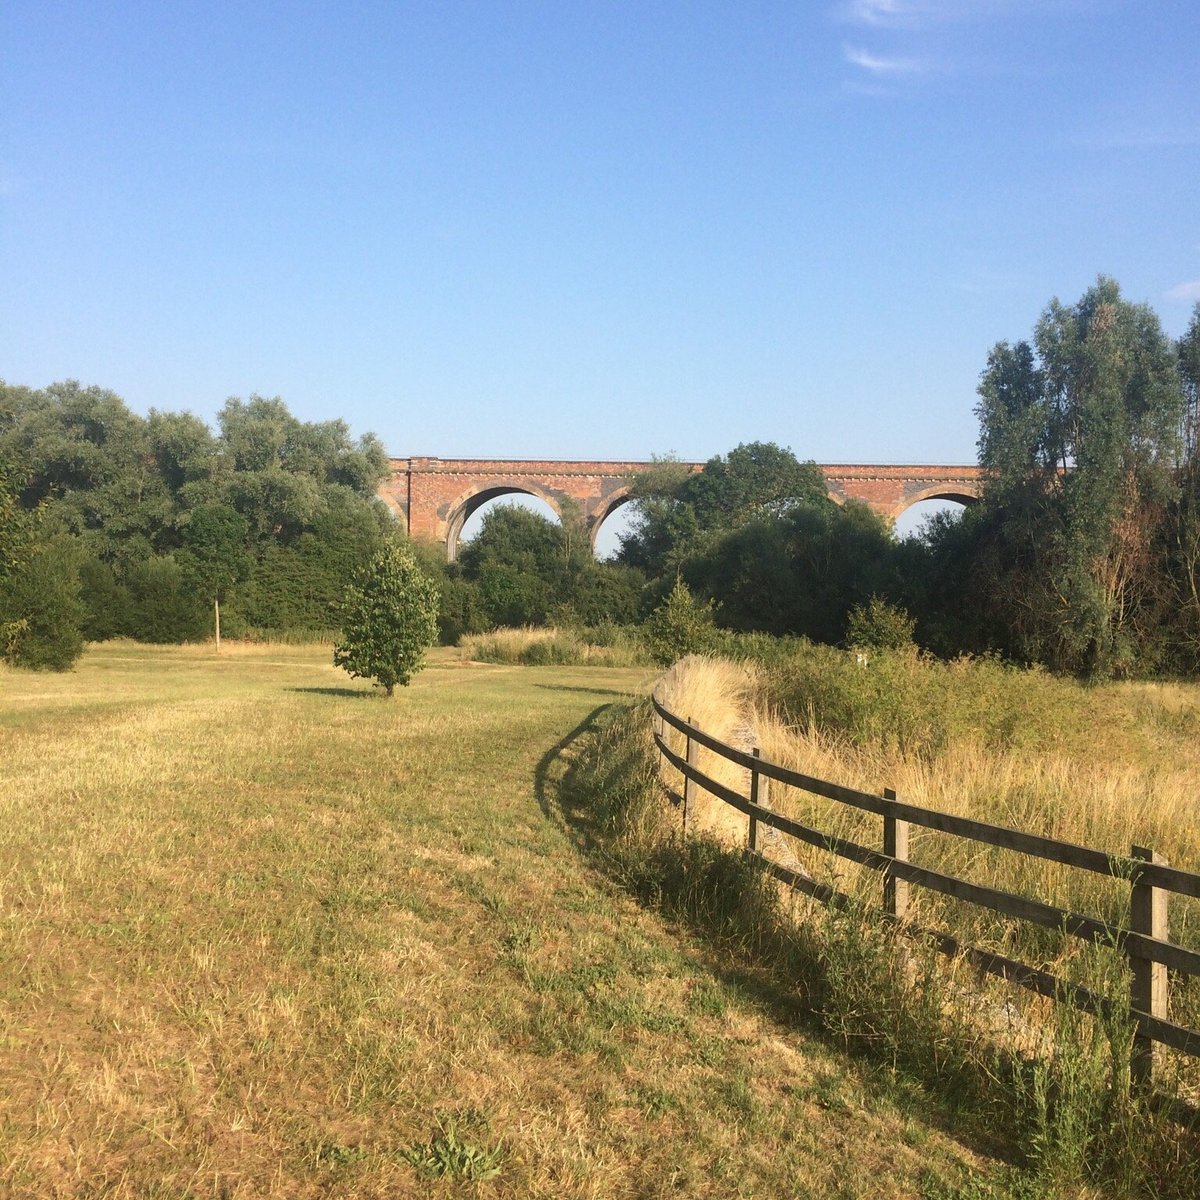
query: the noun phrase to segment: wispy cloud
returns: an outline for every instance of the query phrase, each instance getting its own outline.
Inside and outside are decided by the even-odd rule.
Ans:
[[[879,88],[883,81],[893,84],[927,74],[931,68],[931,60],[904,53],[905,46],[896,46],[897,38],[909,43],[913,35],[920,36],[931,18],[936,18],[948,0],[843,0],[834,10],[835,20],[859,28],[862,37],[892,44],[876,45],[860,43],[843,45],[843,61],[856,71],[848,84],[849,90],[872,95],[894,95],[894,88]]]
[[[847,45],[844,49],[844,57],[847,62],[877,76],[889,76],[908,75],[922,73],[928,68],[916,60],[878,55],[864,49]]]
[[[1169,289],[1166,294],[1167,298],[1174,301],[1189,303],[1200,300],[1200,279],[1185,281]]]
[[[910,27],[935,22],[943,23],[987,19],[1008,14],[1052,10],[1057,12],[1078,10],[1083,15],[1091,6],[1093,0],[843,0],[832,9],[836,19],[847,23],[876,28]]]
[[[853,23],[873,26],[889,25],[910,14],[913,6],[908,0],[851,0],[842,9],[842,18]]]

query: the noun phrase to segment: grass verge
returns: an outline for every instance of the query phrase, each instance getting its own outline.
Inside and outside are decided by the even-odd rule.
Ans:
[[[649,736],[650,714],[644,706],[628,711],[598,735],[573,777],[581,810],[592,810],[617,873],[637,895],[757,964],[847,1048],[932,1090],[986,1128],[1024,1164],[1023,1187],[1042,1195],[1101,1189],[1104,1194],[1190,1196],[1200,1190],[1199,1142],[1193,1114],[1183,1124],[1129,1091],[1129,1024],[1118,1012],[1108,1025],[974,977],[961,963],[948,963],[920,943],[898,938],[877,922],[878,877],[800,846],[778,847],[809,873],[853,896],[847,911],[830,911],[779,891],[733,848],[745,836],[744,818],[722,821],[723,805],[701,805],[696,824],[702,836],[681,841],[677,812],[665,805]],[[780,679],[768,671],[727,662],[694,658],[676,666],[658,686],[669,707],[733,743],[761,744],[771,757],[806,773],[871,790],[898,779],[908,800],[1014,823],[996,815],[1006,789],[1019,789],[1025,828],[1100,832],[1120,846],[1150,830],[1164,835],[1181,815],[1181,780],[1139,779],[1138,760],[1126,761],[1113,784],[1114,758],[1134,746],[1161,743],[1164,727],[1187,729],[1192,718],[1186,711],[1165,723],[1160,714],[1197,701],[1175,686],[1156,696],[1143,687],[1101,692],[1091,712],[1094,742],[1106,750],[1084,764],[1027,748],[1038,741],[1038,729],[998,749],[976,731],[910,754],[893,740],[817,726],[815,706],[795,725],[778,703]],[[921,896],[916,917],[1118,996],[1128,987],[1120,957],[1105,948],[1085,948],[1053,932],[1030,931]],[[953,846],[939,835],[915,840],[913,858],[962,875],[1121,919],[1120,900],[1088,877],[1081,881],[1018,865],[1016,857]],[[802,795],[772,793],[773,802],[815,826],[872,845],[880,834],[872,822]],[[1170,1100],[1192,1102],[1193,1065],[1168,1059],[1162,1084]],[[1196,1024],[1193,991],[1179,987],[1174,1018]],[[847,711],[864,692],[859,664],[847,665]],[[1193,937],[1190,907],[1181,902],[1175,940]],[[1194,822],[1167,844],[1178,855],[1190,844]],[[912,693],[879,687],[873,695],[904,705]],[[1166,813],[1155,809],[1153,782],[1165,786]],[[1021,677],[1014,672],[993,685],[1020,691]],[[968,663],[954,667],[965,688],[973,683]],[[1034,676],[1030,688],[1056,689],[1059,682]],[[716,761],[702,753],[700,769],[719,776]],[[947,695],[944,675],[926,686]],[[1108,721],[1121,722],[1120,736],[1108,737]],[[1081,720],[1075,712],[1063,716],[1064,728]],[[915,671],[922,665],[913,661],[892,668]],[[1192,769],[1181,753],[1178,772]]]
[[[91,649],[73,675],[0,674],[0,1109],[0,1194],[22,1197],[793,1196],[931,1197],[1005,1195],[1010,1171],[989,1155],[987,1140],[953,1137],[954,1118],[907,1078],[806,1036],[762,989],[762,973],[681,932],[598,871],[582,848],[593,834],[558,798],[604,714],[649,687],[644,670],[478,667],[444,651],[391,703],[331,668],[327,648],[273,646],[225,650],[109,644]]]

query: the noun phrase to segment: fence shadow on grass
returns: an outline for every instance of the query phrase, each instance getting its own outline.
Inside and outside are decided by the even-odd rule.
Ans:
[[[765,878],[741,852],[700,838],[669,838],[632,863],[616,844],[617,835],[594,805],[597,781],[586,774],[615,703],[601,705],[543,754],[534,771],[534,796],[547,819],[569,837],[598,885],[618,888],[642,907],[687,930],[691,944],[683,952],[693,967],[717,980],[769,1022],[802,1038],[811,1038],[842,1055],[843,1069],[853,1074],[867,1090],[919,1110],[924,1121],[978,1153],[993,1157],[1019,1173],[1022,1155],[1008,1130],[1003,1131],[981,1116],[964,1118],[960,1105],[978,1099],[970,1080],[954,1069],[935,1070],[936,1081],[874,1052],[867,1044],[837,1036],[822,1019],[827,988],[817,950],[778,913]]]
[[[596,851],[596,822],[583,805],[572,805],[568,810],[562,801],[571,793],[565,783],[577,768],[567,756],[571,748],[581,739],[595,732],[602,717],[613,707],[610,702],[596,707],[575,727],[542,755],[534,769],[533,779],[535,798],[544,816],[554,825],[570,837],[577,849],[589,853]],[[592,689],[564,688],[553,685],[538,685],[558,690],[587,691]]]

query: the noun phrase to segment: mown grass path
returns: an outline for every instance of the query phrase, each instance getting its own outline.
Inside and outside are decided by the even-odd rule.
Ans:
[[[996,1168],[945,1134],[912,1088],[865,1069],[771,1016],[735,976],[715,970],[704,949],[638,906],[599,871],[555,812],[554,783],[573,736],[604,706],[647,689],[647,674],[633,670],[479,667],[440,657],[391,703],[332,669],[322,648],[166,649],[110,645],[92,649],[70,676],[0,673],[0,1195],[154,1197],[505,1195],[570,1197],[737,1196],[952,1196],[971,1174],[970,1196],[984,1195]]]

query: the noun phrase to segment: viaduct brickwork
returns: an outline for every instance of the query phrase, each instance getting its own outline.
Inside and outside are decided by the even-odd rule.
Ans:
[[[501,495],[527,493],[543,500],[559,515],[565,502],[573,502],[579,508],[593,542],[602,522],[628,498],[631,478],[648,470],[655,464],[644,462],[449,459],[415,457],[391,459],[392,472],[378,492],[413,537],[432,539],[445,545],[448,559],[455,559],[459,537],[466,521],[480,506]],[[980,497],[981,472],[978,466],[822,465],[831,497],[839,503],[852,499],[864,502],[891,522],[909,507],[925,499],[946,499],[970,504]],[[698,471],[703,464],[690,464]]]

